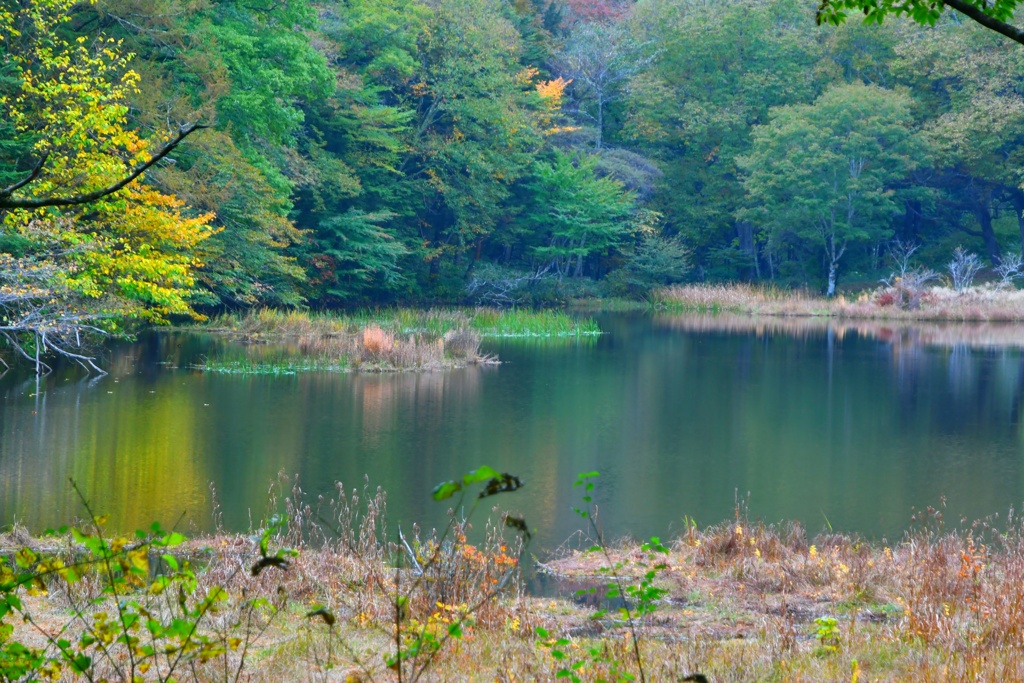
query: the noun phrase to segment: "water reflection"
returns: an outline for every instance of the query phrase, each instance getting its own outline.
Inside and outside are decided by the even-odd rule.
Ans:
[[[599,469],[602,521],[610,533],[665,534],[687,514],[706,524],[732,516],[736,498],[749,492],[753,514],[769,519],[800,518],[813,530],[825,524],[870,535],[894,534],[904,527],[912,509],[948,498],[948,518],[984,516],[1019,504],[1024,495],[1024,436],[1020,421],[1024,391],[1024,329],[997,325],[893,325],[888,323],[694,316],[613,315],[599,321],[609,333],[594,342],[551,345],[497,344],[483,350],[500,354],[504,364],[449,372],[384,375],[305,374],[273,377],[202,374],[191,366],[224,350],[225,340],[197,335],[161,334],[113,350],[106,379],[87,381],[72,373],[35,380],[0,379],[0,524],[21,518],[36,528],[62,523],[79,510],[66,480],[73,476],[116,525],[132,529],[156,519],[170,525],[182,514],[199,529],[211,527],[210,481],[215,483],[227,527],[243,530],[265,510],[268,487],[283,473],[297,476],[311,495],[332,492],[334,480],[360,489],[365,475],[388,490],[390,522],[441,524],[446,511],[428,496],[433,485],[484,463],[525,477],[527,488],[501,502],[525,513],[544,547],[559,544],[575,529],[573,481],[579,472]]]

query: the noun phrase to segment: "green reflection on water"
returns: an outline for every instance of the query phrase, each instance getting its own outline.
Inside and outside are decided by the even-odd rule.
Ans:
[[[542,344],[494,343],[483,349],[500,355],[503,365],[446,372],[375,375],[312,373],[281,377],[212,375],[189,369],[199,358],[222,352],[223,340],[198,335],[162,334],[114,350],[111,376],[93,382],[57,375],[40,384],[6,376],[0,386],[0,522],[24,521],[36,529],[65,522],[79,511],[66,479],[73,476],[114,524],[126,528],[173,523],[182,515],[198,529],[212,527],[209,482],[214,482],[227,528],[245,529],[265,513],[268,490],[282,473],[296,475],[311,501],[342,480],[346,489],[362,488],[365,475],[389,491],[389,524],[443,523],[445,510],[429,499],[432,485],[483,464],[524,476],[527,488],[498,502],[524,512],[548,548],[567,538],[574,528],[572,482],[581,471],[602,470],[598,498],[604,523],[611,534],[669,534],[687,514],[707,524],[731,517],[736,499],[750,493],[751,514],[770,520],[799,518],[814,532],[825,524],[870,535],[895,534],[906,526],[912,508],[948,500],[947,520],[1004,512],[1023,499],[1021,418],[1024,372],[1021,351],[1004,345],[1024,338],[1021,328],[990,326],[914,326],[622,314],[599,320],[607,335],[581,343]]]

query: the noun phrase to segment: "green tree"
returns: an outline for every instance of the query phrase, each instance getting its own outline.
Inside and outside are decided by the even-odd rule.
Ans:
[[[530,217],[535,224],[546,226],[544,243],[534,248],[533,253],[539,258],[552,264],[560,277],[566,275],[581,276],[587,257],[604,252],[619,245],[632,232],[629,217],[634,208],[634,198],[616,179],[596,176],[597,158],[593,155],[581,154],[577,155],[556,151],[552,163],[541,162],[537,163],[533,185],[536,205]]]
[[[295,196],[295,219],[298,225],[310,229],[312,239],[306,242],[302,258],[311,267],[310,296],[320,301],[333,303],[367,299],[379,301],[395,296],[400,285],[407,285],[416,214],[419,208],[414,197],[414,184],[403,168],[414,151],[411,142],[415,112],[410,102],[410,85],[420,65],[418,50],[430,16],[429,8],[413,0],[358,0],[333,6],[321,14],[319,44],[336,76],[337,85],[331,96],[306,104],[305,137],[318,143],[308,149],[325,171],[315,182],[301,187]]]
[[[936,172],[930,182],[940,193],[939,208],[948,215],[965,214],[974,220],[943,221],[981,239],[990,260],[996,265],[1002,250],[996,233],[995,218],[1005,208],[1011,209],[1016,218],[1019,244],[1024,248],[1024,191],[1020,186],[1024,164],[1024,97],[1020,84],[1024,74],[1024,51],[980,28],[945,24],[929,31],[908,31],[896,49],[898,56],[891,64],[892,71],[919,96],[923,130],[935,151],[934,162]]]
[[[814,32],[804,4],[787,0],[737,0],[720,4],[682,3],[671,0],[653,0],[636,7],[631,29],[640,34],[637,40],[660,46],[656,61],[630,82],[623,137],[658,162],[665,173],[650,204],[665,215],[666,227],[694,247],[694,258],[706,269],[718,270],[728,277],[756,276],[760,259],[752,224],[736,215],[745,195],[735,158],[750,151],[752,127],[767,121],[769,107],[811,102],[834,75],[828,56],[827,35]]]
[[[295,189],[320,182],[344,182],[345,176],[322,164],[316,153],[317,141],[304,137],[305,103],[321,99],[331,92],[336,78],[311,40],[318,13],[308,0],[261,4],[230,0],[214,3],[197,3],[186,0],[99,0],[95,3],[76,6],[76,24],[85,35],[99,30],[122,38],[136,54],[142,81],[140,92],[132,97],[139,126],[157,126],[161,115],[181,118],[184,112],[197,113],[212,126],[200,139],[175,155],[175,163],[155,170],[149,181],[203,210],[216,211],[218,234],[202,245],[200,279],[208,292],[203,303],[238,305],[262,303],[289,305],[301,302],[299,286],[306,274],[289,251],[306,240],[291,218]]]
[[[38,372],[45,368],[40,354],[55,352],[98,370],[81,345],[82,332],[115,330],[122,320],[134,318],[163,323],[171,315],[192,315],[197,246],[210,237],[212,214],[197,214],[176,197],[143,183],[141,174],[167,155],[195,126],[146,139],[128,124],[129,97],[138,87],[139,75],[129,68],[130,57],[113,38],[68,40],[65,36],[73,0],[41,0],[22,7],[0,6],[0,42],[9,77],[0,96],[0,113],[17,139],[32,142],[18,145],[32,160],[32,171],[0,192],[0,235],[8,253],[0,253],[0,335],[16,353],[33,358]]]
[[[324,293],[339,300],[349,302],[356,300],[380,298],[382,293],[396,288],[404,279],[399,262],[409,251],[384,226],[396,215],[385,212],[369,214],[357,209],[351,209],[343,215],[332,217],[322,222],[318,231],[318,246],[314,260],[320,267]]]
[[[472,247],[472,263],[483,253],[487,240],[502,239],[501,233],[510,227],[512,188],[530,172],[534,155],[544,147],[543,126],[550,114],[537,90],[537,70],[522,67],[519,60],[523,43],[515,26],[505,15],[504,3],[493,0],[439,0],[422,49],[423,68],[410,88],[416,99],[415,131],[412,142],[415,152],[406,167],[409,177],[415,180],[425,211],[421,213],[418,231],[425,247],[419,251],[424,261],[431,264],[431,275],[438,275],[443,259],[456,264]]]
[[[834,87],[811,104],[773,108],[768,124],[755,128],[752,152],[737,161],[746,174],[747,206],[740,215],[765,228],[771,249],[814,247],[823,254],[827,275],[827,296],[834,296],[840,262],[850,246],[882,241],[891,234],[890,221],[899,211],[898,187],[924,159],[922,142],[911,130],[910,100],[906,96],[874,86],[854,84]]]

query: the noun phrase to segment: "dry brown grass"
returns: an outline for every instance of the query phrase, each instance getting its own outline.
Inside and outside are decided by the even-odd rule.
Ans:
[[[658,290],[654,296],[654,302],[672,310],[678,310],[743,313],[749,315],[777,316],[826,317],[846,319],[924,320],[929,321],[986,322],[1024,321],[1024,291],[988,286],[973,287],[960,293],[948,287],[930,287],[921,292],[920,303],[913,308],[896,305],[902,300],[890,286],[849,299],[842,295],[829,299],[812,295],[805,291],[753,286],[746,284],[724,285],[677,285]]]
[[[241,343],[236,350],[244,352],[244,358],[212,359],[205,364],[204,369],[227,372],[271,373],[276,370],[349,368],[369,372],[388,372],[412,370],[442,370],[474,364],[492,364],[498,362],[497,358],[480,353],[480,334],[467,327],[468,319],[461,313],[438,312],[445,325],[462,325],[443,332],[444,326],[438,325],[437,330],[427,329],[412,333],[402,333],[368,319],[354,319],[300,312],[276,311],[265,309],[241,317],[225,316],[215,321],[209,331],[228,335]]]
[[[800,681],[832,680],[851,681],[856,669],[860,680],[1024,681],[1024,527],[1011,522],[1009,531],[997,531],[984,522],[961,532],[944,532],[939,513],[931,509],[918,515],[914,530],[889,548],[844,535],[826,534],[810,540],[799,524],[772,526],[739,519],[700,531],[693,528],[676,541],[659,581],[670,592],[663,608],[645,625],[652,661],[683,662],[664,671],[672,676],[699,667],[715,681],[781,680]],[[551,571],[576,579],[599,579],[600,556],[576,553],[545,565]],[[618,550],[612,558],[625,563],[626,571],[641,557],[636,545]],[[836,619],[834,649],[821,639],[820,618]]]
[[[1012,517],[998,530],[983,522],[961,531],[946,531],[936,510],[918,514],[911,532],[889,547],[830,532],[811,539],[799,524],[765,525],[742,516],[705,529],[690,528],[672,544],[656,582],[669,591],[656,610],[640,624],[641,649],[650,681],[674,681],[700,670],[713,681],[1024,681],[1024,527]],[[569,661],[583,661],[577,672],[586,682],[610,676],[612,660],[635,673],[631,645],[622,624],[590,617],[602,603],[600,592],[582,597],[528,597],[518,582],[494,591],[517,553],[493,526],[476,543],[466,540],[459,525],[446,540],[405,530],[416,556],[439,559],[419,583],[405,548],[383,540],[397,536],[386,524],[386,500],[381,490],[346,493],[339,487],[335,500],[304,504],[297,488],[289,494],[290,527],[276,542],[302,547],[302,553],[286,571],[270,570],[255,578],[246,570],[259,556],[250,538],[223,534],[191,542],[184,550],[204,566],[200,588],[221,584],[236,594],[289,598],[286,608],[251,650],[245,681],[392,681],[396,673],[385,662],[395,647],[395,594],[410,595],[401,626],[404,633],[431,632],[443,638],[450,623],[468,614],[461,639],[448,638],[420,680],[455,681],[552,681],[565,662],[556,661],[534,631],[539,625],[569,642],[562,647]],[[604,559],[598,554],[568,553],[543,565],[566,589],[598,586],[609,579],[598,570]],[[67,599],[53,595],[29,599],[41,623],[56,626],[67,622]],[[623,576],[636,578],[643,554],[637,544],[628,542],[611,549],[612,560],[623,562]],[[223,671],[214,663],[196,668],[196,680],[223,680]],[[224,628],[239,616],[238,604],[224,604],[216,617]],[[338,621],[331,627],[305,613],[322,604]],[[835,619],[834,630],[823,636],[821,618]],[[27,625],[15,622],[17,638],[29,632]],[[591,648],[606,662],[592,662]]]

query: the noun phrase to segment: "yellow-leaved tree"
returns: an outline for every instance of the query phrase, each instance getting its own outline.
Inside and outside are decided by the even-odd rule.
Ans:
[[[140,82],[119,42],[101,37],[73,37],[67,25],[77,0],[35,0],[0,4],[0,112],[6,144],[0,145],[0,179],[13,180],[0,190],[0,330],[9,350],[31,359],[44,372],[46,354],[65,355],[92,369],[100,370],[83,347],[83,332],[113,333],[128,319],[163,322],[170,316],[197,316],[189,302],[194,290],[195,246],[212,234],[211,215],[192,212],[178,199],[141,182],[145,172],[200,126],[193,123],[144,134],[129,127],[128,99]]]

